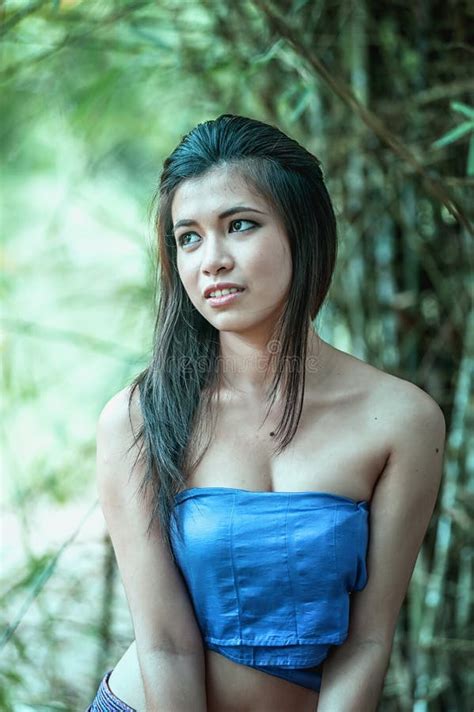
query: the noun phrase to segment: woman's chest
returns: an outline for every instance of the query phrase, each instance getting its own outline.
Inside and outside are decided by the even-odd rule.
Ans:
[[[347,496],[357,500],[370,500],[376,481],[388,457],[389,444],[382,438],[365,403],[360,403],[338,408],[332,404],[324,407],[305,404],[295,436],[288,447],[278,454],[274,453],[277,443],[271,433],[276,431],[283,411],[271,412],[264,424],[264,409],[258,402],[244,406],[223,407],[218,412],[209,446],[199,464],[187,481],[186,487],[231,487],[262,491],[324,491]]]

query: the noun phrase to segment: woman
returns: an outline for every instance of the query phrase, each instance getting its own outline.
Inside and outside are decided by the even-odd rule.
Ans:
[[[226,114],[194,127],[165,161],[158,194],[159,302],[151,364],[130,385],[107,402],[99,418],[97,433],[97,475],[99,495],[133,620],[135,640],[103,681],[89,710],[136,710],[182,712],[343,712],[376,710],[388,665],[398,615],[436,500],[441,478],[445,430],[444,416],[435,401],[416,385],[386,373],[330,345],[319,336],[313,324],[330,287],[337,253],[336,221],[317,158],[276,128],[252,119]]]

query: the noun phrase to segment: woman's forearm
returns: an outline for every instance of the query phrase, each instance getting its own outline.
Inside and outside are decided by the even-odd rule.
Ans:
[[[370,642],[350,645],[343,645],[333,649],[324,664],[321,689],[317,708],[317,712],[367,712],[376,712],[383,688],[383,684],[389,663],[391,650],[381,644]]]
[[[205,659],[203,651],[192,653],[176,653],[165,650],[160,650],[140,655],[139,659],[144,688],[146,707],[145,712],[190,712],[207,712],[205,673]]]

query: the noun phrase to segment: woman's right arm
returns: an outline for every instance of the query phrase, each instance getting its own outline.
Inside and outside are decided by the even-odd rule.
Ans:
[[[99,499],[112,543],[132,618],[138,657],[144,688],[147,712],[206,712],[205,660],[202,639],[184,580],[165,547],[160,534],[158,524],[154,525],[151,535],[147,537],[146,532],[151,510],[151,502],[136,493],[144,473],[140,460],[132,470],[138,450],[137,444],[127,452],[132,442],[132,434],[128,411],[129,388],[125,388],[109,400],[99,416],[97,427],[96,474]],[[132,422],[135,430],[139,427],[141,415],[136,390],[132,404]]]

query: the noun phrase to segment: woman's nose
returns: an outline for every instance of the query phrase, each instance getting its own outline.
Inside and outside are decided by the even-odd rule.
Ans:
[[[223,239],[219,236],[214,236],[206,240],[202,254],[202,268],[204,271],[213,273],[223,266],[227,267],[232,265],[233,259],[229,252],[225,247]]]

